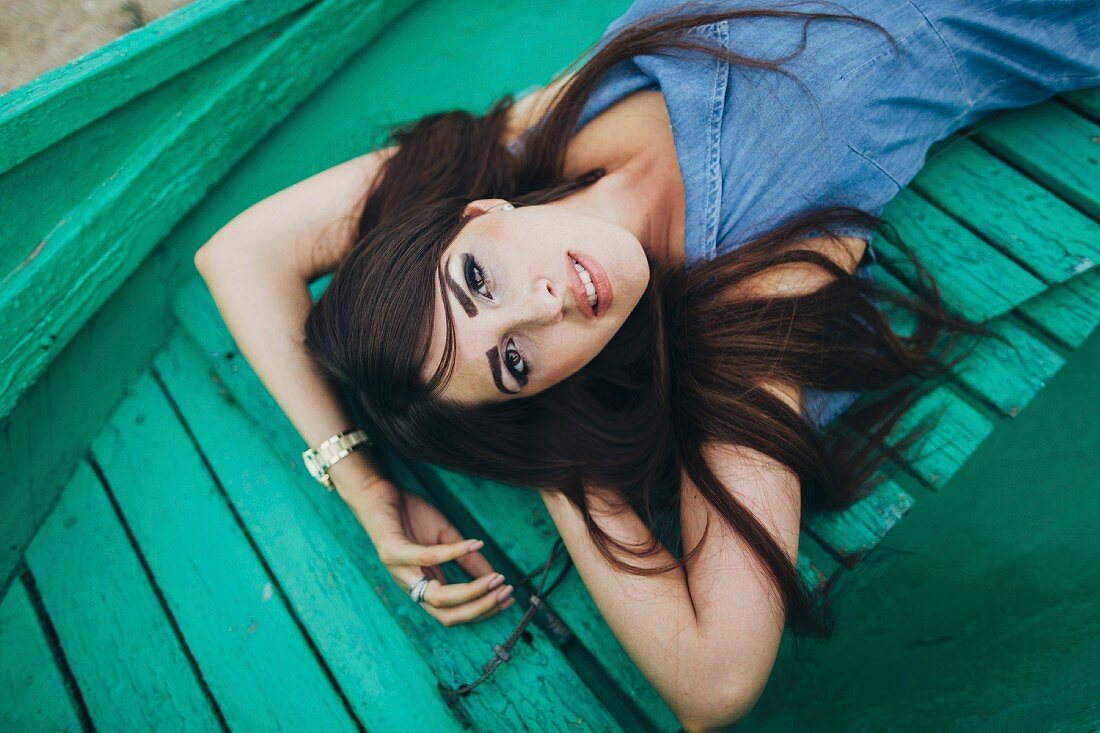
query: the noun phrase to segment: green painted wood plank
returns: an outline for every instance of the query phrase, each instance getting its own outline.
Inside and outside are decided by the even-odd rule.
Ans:
[[[152,375],[145,373],[91,446],[122,512],[194,658],[229,727],[341,730],[356,730],[356,726],[262,564]]]
[[[67,690],[62,672],[58,668],[24,585],[17,580],[10,588],[0,604],[0,728],[9,731],[60,731],[78,733],[82,729],[77,711]]]
[[[290,17],[238,42],[208,62],[187,70],[101,119],[97,119],[36,155],[31,161],[0,174],[0,234],[9,245],[0,250],[0,277],[6,286],[25,268],[34,266],[44,240],[52,246],[64,241],[65,232],[82,223],[93,235],[97,233],[95,220],[75,218],[108,201],[121,174],[126,181],[126,167],[146,162],[134,159],[135,151],[144,141],[155,140],[168,122],[204,104],[210,96],[221,93],[221,85],[270,47],[269,35],[288,31],[296,19]]]
[[[925,436],[902,454],[906,467],[931,487],[937,489],[945,485],[993,429],[993,423],[944,385],[937,388],[917,401],[899,421],[898,428],[887,442],[894,447],[901,436],[919,420],[928,416],[933,416],[934,425]]]
[[[1094,87],[1089,89],[1084,89],[1059,95],[1058,99],[1082,113],[1092,117],[1093,120],[1100,122],[1100,87]]]
[[[615,730],[621,728],[573,671],[543,630],[532,624],[530,640],[523,646],[540,660],[540,667],[522,663],[528,657],[521,652],[493,678],[494,695],[469,695],[458,703],[477,729],[506,729],[513,725],[515,709],[524,711],[524,719],[537,729],[565,730],[578,720],[598,730]],[[416,609],[407,607],[407,600],[384,569],[376,565],[364,531],[340,500],[310,485],[305,495],[356,559],[360,571],[370,578],[384,602],[391,606],[414,640],[435,650],[431,662],[439,665],[448,684],[457,685],[477,677],[494,644],[500,642],[499,632],[490,633],[487,623],[467,624],[447,629]],[[304,481],[311,482],[301,465],[301,437],[241,355],[200,278],[195,278],[181,289],[175,299],[175,309],[181,325],[209,359],[215,377],[230,398],[239,403],[290,470],[301,473]],[[488,545],[482,551],[499,570],[504,539],[447,514],[467,536],[484,539]],[[401,487],[424,494],[407,472],[394,478]],[[522,615],[518,604],[499,615],[514,622]],[[450,580],[469,580],[448,565],[443,566]],[[379,462],[394,476],[393,466],[379,454]],[[526,572],[532,566],[506,559]],[[556,589],[551,606],[561,600]],[[523,519],[516,519],[513,526],[523,526]],[[537,562],[543,562],[550,545]]]
[[[63,65],[50,70],[24,85],[0,96],[0,171],[7,170],[157,86],[233,45],[248,35],[308,5],[311,0],[267,0],[260,2],[245,0],[196,0]]]
[[[1020,325],[1014,316],[1006,315],[993,320],[988,324],[993,332],[1006,338],[1008,343],[989,337],[970,337],[967,342],[975,345],[971,354],[953,369],[953,374],[964,384],[1004,415],[1014,418],[1046,384],[1065,363],[1064,358]]]
[[[1079,348],[1100,322],[1100,271],[1094,269],[1021,304],[1019,312],[1062,344],[1071,348]]]
[[[874,488],[870,494],[845,510],[818,514],[804,523],[808,532],[833,554],[843,566],[850,569],[856,566],[874,549],[915,503],[911,495],[891,480],[887,480]]]
[[[986,325],[1009,340],[1007,344],[992,337],[963,336],[961,347],[972,347],[970,355],[952,369],[952,374],[963,384],[1000,413],[1010,417],[1016,416],[1063,365],[1065,361],[1057,352],[1022,326],[1014,311],[992,320]],[[882,306],[894,328],[902,335],[911,334],[915,324],[910,316],[887,303]],[[872,272],[879,284],[904,293],[913,292],[891,274],[876,265]],[[1067,287],[1090,272],[1052,289]]]
[[[302,492],[318,488],[312,478],[288,467],[235,404],[227,400],[209,374],[209,365],[192,340],[178,330],[154,360],[154,367],[220,483],[310,635],[360,720],[364,720],[372,732],[408,730],[410,709],[434,732],[463,730],[439,694],[436,677],[421,654],[431,654],[431,649],[417,648],[391,610],[378,597],[370,579],[360,573],[349,549],[342,545]],[[499,634],[507,634],[509,619],[498,617],[485,624]],[[363,553],[374,552],[368,540],[355,549]],[[401,594],[399,600],[411,607],[411,602]],[[391,683],[400,678],[400,687]]]
[[[1053,100],[1037,106],[1003,113],[978,131],[976,139],[1062,198],[1076,206],[1095,219],[1100,219],[1100,124],[1084,117]]]
[[[94,725],[100,730],[155,730],[218,731],[222,728],[186,657],[178,639],[101,484],[90,466],[82,462],[47,520],[27,550],[26,559]]]
[[[828,577],[801,551],[797,555],[796,568],[800,575],[805,586],[812,589],[818,594],[824,592],[828,583]]]
[[[899,439],[920,420],[936,413],[940,414],[927,435],[902,456],[910,471],[934,488],[938,488],[947,482],[993,428],[993,424],[975,408],[953,392],[949,384],[942,382],[918,400],[900,420],[887,444],[895,447]],[[914,322],[905,312],[883,303],[883,311],[891,321],[892,326],[902,335],[911,334]],[[910,292],[905,284],[877,262],[872,268],[872,275],[880,285],[905,293]],[[982,388],[981,380],[972,378],[981,371],[972,366],[971,382]],[[856,402],[857,407],[871,397],[864,397]],[[1025,371],[1028,364],[1017,361]]]
[[[946,307],[973,320],[984,321],[1010,311],[1013,307],[1044,290],[1046,285],[932,204],[909,189],[902,189],[886,207],[882,215],[895,229],[902,242],[911,248],[926,268],[938,281]],[[914,283],[912,267],[905,263],[904,256],[887,235],[875,238],[874,248],[880,262],[910,285]]]
[[[992,337],[964,336],[961,341],[961,348],[971,347],[971,353],[951,370],[951,374],[980,398],[1003,415],[1012,417],[1018,414],[1064,364],[1065,360],[1050,346],[1023,326],[1016,310],[988,322],[989,328],[1008,339],[1007,344]],[[909,315],[889,306],[884,306],[895,329],[902,335],[910,335],[915,324]],[[876,275],[880,281],[904,292],[908,290],[884,270]],[[1062,285],[1053,286],[1050,292],[1071,287],[1083,275]],[[1046,298],[1049,294],[1045,293],[1037,298]]]
[[[231,73],[218,88],[165,120],[153,136],[137,141],[131,155],[113,177],[65,216],[51,231],[45,232],[17,271],[8,274],[0,298],[0,416],[7,415],[20,395],[147,254],[242,156],[404,7],[406,2],[372,3],[364,8],[357,0],[322,0],[301,16],[291,29],[272,41],[264,51]]]
[[[1100,260],[1100,225],[1093,221],[975,143],[960,139],[943,155],[930,159],[911,184],[921,194],[962,222],[1043,279],[1052,283],[1063,282],[1095,266]]]

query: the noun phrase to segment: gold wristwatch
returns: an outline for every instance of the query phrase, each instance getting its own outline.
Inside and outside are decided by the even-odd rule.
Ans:
[[[331,492],[335,487],[328,472],[331,467],[348,455],[357,447],[362,444],[373,446],[365,431],[360,428],[350,428],[323,441],[317,449],[308,449],[302,453],[303,462],[311,475]]]

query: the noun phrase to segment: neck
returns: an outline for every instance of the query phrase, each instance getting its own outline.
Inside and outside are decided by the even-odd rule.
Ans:
[[[683,243],[684,221],[682,183],[678,168],[674,169],[674,176],[667,175],[656,163],[638,156],[629,163],[619,167],[591,185],[554,203],[570,207],[587,214],[609,220],[630,231],[654,260],[664,263],[674,263],[683,261]]]

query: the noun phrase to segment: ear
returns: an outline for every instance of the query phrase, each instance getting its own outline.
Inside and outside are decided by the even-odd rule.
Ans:
[[[463,210],[463,215],[471,219],[493,210],[506,210],[514,208],[507,200],[498,198],[491,198],[489,199],[479,199],[469,202]]]

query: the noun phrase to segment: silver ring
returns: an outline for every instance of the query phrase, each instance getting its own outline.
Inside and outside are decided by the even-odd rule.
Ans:
[[[415,603],[419,604],[423,601],[427,586],[432,579],[431,576],[425,575],[416,582],[410,589],[409,594],[411,598]]]

